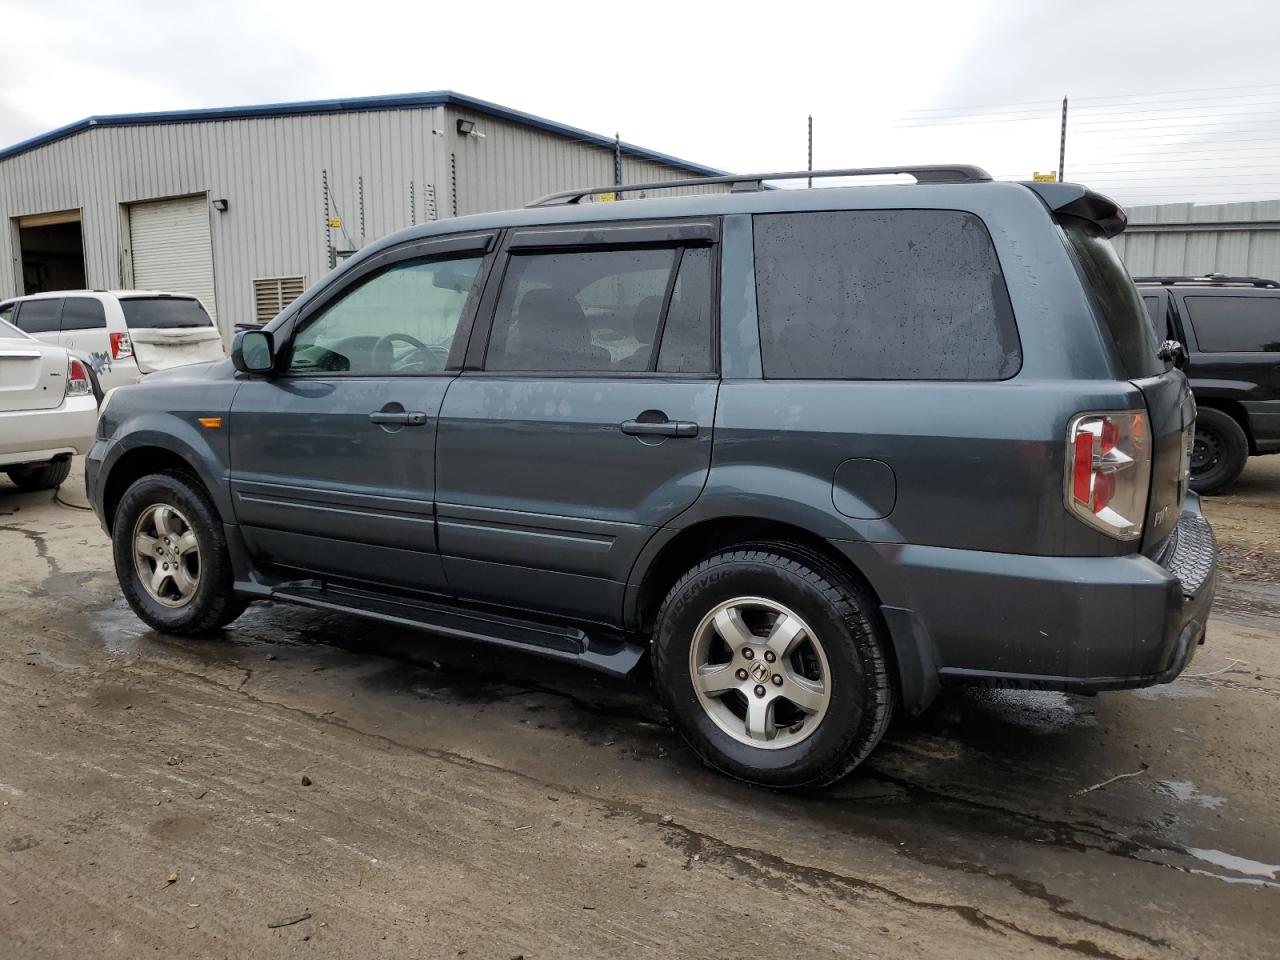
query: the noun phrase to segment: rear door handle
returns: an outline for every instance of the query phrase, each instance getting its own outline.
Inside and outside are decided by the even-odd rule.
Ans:
[[[629,419],[620,425],[621,431],[625,434],[633,436],[678,437],[692,438],[698,436],[698,426],[695,422],[683,421],[642,421],[635,419]]]
[[[384,425],[417,426],[425,424],[428,416],[423,412],[413,411],[394,412],[378,411],[369,414],[369,419],[373,424]]]

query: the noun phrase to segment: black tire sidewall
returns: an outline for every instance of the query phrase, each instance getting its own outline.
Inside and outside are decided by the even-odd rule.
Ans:
[[[717,558],[678,585],[664,605],[655,636],[655,676],[668,711],[695,752],[711,766],[734,777],[767,786],[799,787],[823,785],[842,775],[879,739],[881,718],[875,712],[877,669],[863,657],[862,643],[875,643],[864,615],[854,606],[859,623],[852,624],[804,574],[765,560],[730,554]],[[690,648],[697,626],[713,607],[732,598],[752,596],[773,600],[795,611],[819,636],[830,669],[831,703],[816,732],[793,746],[775,749],[753,747],[735,740],[717,726],[697,698],[689,667]]]
[[[1246,465],[1249,455],[1247,438],[1238,423],[1229,414],[1210,408],[1203,408],[1198,412],[1195,430],[1213,434],[1217,439],[1222,449],[1222,457],[1212,470],[1192,478],[1191,485],[1196,492],[1209,495],[1223,491],[1237,480]]]
[[[228,563],[220,518],[193,482],[172,473],[160,473],[137,480],[121,498],[112,525],[113,556],[119,582],[126,599],[139,617],[157,630],[175,633],[198,632],[209,629],[209,622],[225,604],[230,586]],[[154,600],[141,583],[134,561],[133,531],[139,517],[148,507],[162,503],[175,507],[189,520],[200,550],[200,583],[191,602],[180,608],[168,607]]]
[[[8,475],[15,485],[25,492],[32,492],[57,488],[65,481],[70,472],[70,456],[65,456],[56,459],[49,463],[36,466],[19,465],[8,469]]]

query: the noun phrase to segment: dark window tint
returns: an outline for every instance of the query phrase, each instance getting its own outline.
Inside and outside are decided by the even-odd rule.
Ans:
[[[1263,296],[1187,296],[1184,299],[1199,348],[1202,352],[1280,352],[1280,297]]]
[[[33,299],[19,302],[16,325],[25,332],[33,334],[51,332],[56,333],[59,329],[59,316],[62,299]]]
[[[66,331],[98,329],[106,328],[105,310],[99,300],[83,297],[68,297],[64,302],[61,318],[61,330]]]
[[[130,298],[120,299],[127,326],[131,328],[173,328],[209,326],[213,323],[199,301],[191,298],[176,297]]]
[[[882,379],[991,380],[1012,377],[1022,364],[1018,336],[999,263],[985,227],[974,215],[956,211],[896,210],[757,215],[754,219],[757,300],[765,377],[808,379]]]
[[[1073,217],[1062,217],[1060,223],[1079,268],[1082,277],[1106,327],[1103,332],[1113,344],[1123,372],[1130,377],[1152,376],[1164,372],[1166,366],[1157,356],[1158,340],[1141,297],[1113,246],[1094,223]]]
[[[686,248],[683,254],[663,331],[657,368],[659,372],[682,373],[709,373],[715,368],[712,359],[712,251],[709,247]]]
[[[678,249],[633,248],[629,249],[514,255],[510,260],[495,313],[485,369],[504,371],[551,372],[600,372],[651,370],[652,353],[671,277],[680,253]]]
[[[16,305],[14,304],[8,304],[0,308],[0,321],[9,322],[11,323]]]

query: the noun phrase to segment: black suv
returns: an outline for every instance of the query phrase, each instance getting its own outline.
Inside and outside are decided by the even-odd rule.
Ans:
[[[917,185],[763,190],[765,180],[824,175],[805,172],[626,186],[622,192],[732,184],[732,193],[582,203],[616,186],[552,195],[526,209],[423,224],[368,247],[324,278],[262,330],[239,333],[229,361],[158,374],[109,394],[86,465],[87,492],[112,539],[121,588],[138,616],[160,631],[214,633],[259,597],[423,628],[446,641],[478,640],[622,675],[650,654],[655,682],[675,724],[704,761],[736,777],[783,788],[822,785],[843,776],[873,749],[896,710],[919,713],[946,682],[1093,691],[1169,682],[1202,642],[1213,593],[1214,539],[1185,480],[1195,410],[1184,375],[1163,359],[1137,292],[1108,240],[1126,223],[1117,205],[1079,185],[997,183],[972,166],[833,172],[914,175]]]
[[[1159,338],[1184,345],[1179,361],[1191,385],[1199,409],[1191,465],[1191,487],[1201,494],[1224,493],[1238,478],[1250,455],[1280,452],[1280,283],[1269,279],[1212,274],[1200,277],[1144,277],[1135,279]]]

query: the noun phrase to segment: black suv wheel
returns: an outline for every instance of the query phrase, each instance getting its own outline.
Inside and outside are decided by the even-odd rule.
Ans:
[[[191,475],[177,471],[166,471],[137,480],[123,495],[113,521],[113,552],[117,574],[124,596],[138,616],[154,629],[170,634],[195,635],[213,633],[240,615],[248,602],[234,594],[232,570],[219,516],[207,493]]]
[[[1237,421],[1225,412],[1211,408],[1198,409],[1190,470],[1192,488],[1198,493],[1208,495],[1222,492],[1235,483],[1246,464],[1249,454],[1247,437]]]
[[[893,694],[883,642],[869,612],[875,608],[860,588],[816,557],[801,553],[803,562],[771,545],[740,547],[713,555],[686,573],[670,591],[660,611],[653,641],[654,667],[658,689],[671,718],[693,750],[707,764],[738,779],[775,788],[814,788],[830,784],[850,772],[877,744],[892,718]]]

